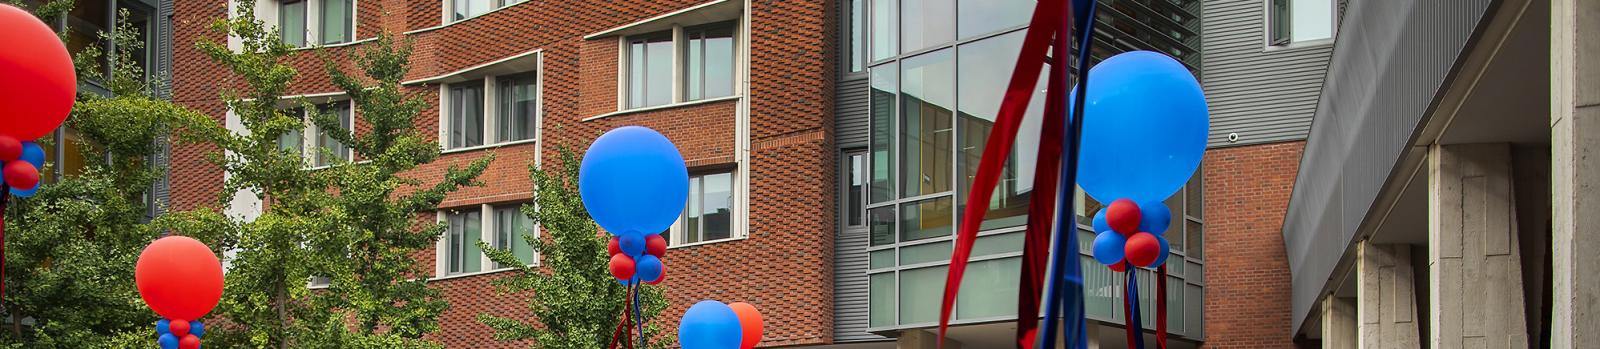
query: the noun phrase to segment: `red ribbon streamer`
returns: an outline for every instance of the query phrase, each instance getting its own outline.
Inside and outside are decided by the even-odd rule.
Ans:
[[[632,348],[630,332],[626,331],[630,320],[632,297],[625,296],[625,302],[622,308],[622,313],[617,326],[613,333],[613,336],[608,347],[610,349],[616,349],[620,338],[627,348]],[[628,292],[630,295],[636,286],[629,285]]]
[[[1157,268],[1156,322],[1156,344],[1159,349],[1167,349],[1167,268],[1164,263]]]
[[[1125,329],[1127,343],[1125,347],[1133,348],[1140,334],[1142,325],[1136,323],[1134,320],[1136,316],[1134,304],[1137,300],[1134,296],[1132,289],[1136,287],[1132,281],[1136,276],[1136,268],[1130,263],[1124,262],[1124,269],[1127,274],[1123,292],[1124,305]]]
[[[1034,347],[1039,318],[1040,300],[1046,284],[1046,275],[1057,200],[1048,196],[1057,192],[1062,158],[1066,102],[1052,93],[1046,97],[1036,169],[1033,185],[1033,196],[1030,201],[1023,250],[1018,300],[1017,348],[1028,349]],[[1051,73],[1048,79],[1047,91],[1067,91],[1066,74],[1056,70],[1071,69],[1067,52],[1070,45],[1070,35],[1066,34],[1071,23],[1069,13],[1052,46]]]
[[[973,245],[984,217],[990,207],[989,202],[997,184],[1005,162],[1009,156],[1022,120],[1037,83],[1051,39],[1062,19],[1059,15],[1066,0],[1040,0],[1027,30],[1017,63],[980,160],[957,234],[942,301],[939,322],[939,348],[943,348],[943,342],[948,330],[948,324]],[[1031,221],[1041,214],[1032,211],[1036,206],[1030,203],[1030,224],[1027,241],[1037,240],[1031,236],[1045,230],[1033,229]],[[1034,248],[1024,248],[1024,262],[1040,257],[1027,254]],[[1043,283],[1041,278],[1030,280],[1036,287]],[[1022,298],[1036,303],[1038,296]],[[1062,98],[1052,92],[1049,98]],[[1036,315],[1024,317],[1037,321]],[[1037,315],[1037,303],[1032,311]],[[1026,331],[1019,325],[1019,333]]]

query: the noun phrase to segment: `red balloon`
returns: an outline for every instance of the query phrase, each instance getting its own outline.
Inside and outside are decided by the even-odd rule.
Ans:
[[[646,253],[658,257],[658,258],[663,257],[667,249],[667,243],[665,239],[658,234],[648,234],[646,240]]]
[[[223,273],[221,265],[215,254],[203,243],[192,238],[181,236],[168,236],[155,241],[145,248],[136,264],[135,281],[142,298],[157,314],[169,319],[199,319],[214,308],[221,298],[223,287]],[[178,326],[175,320],[172,326]]]
[[[764,325],[762,317],[758,310],[752,305],[741,302],[737,302],[728,305],[736,314],[740,321],[743,333],[740,349],[748,349],[752,348],[761,341]]]
[[[1159,257],[1161,252],[1159,241],[1154,235],[1146,232],[1139,232],[1127,239],[1125,246],[1125,257],[1127,261],[1137,266],[1147,267],[1152,266]]]
[[[20,141],[13,137],[0,135],[0,161],[8,162],[18,160],[23,152],[23,148]]]
[[[179,349],[199,349],[201,344],[200,339],[196,336],[190,335],[181,337],[179,344]]]
[[[614,277],[619,280],[629,280],[634,276],[635,270],[635,261],[630,257],[625,254],[618,253],[613,255],[609,263],[609,270]]]
[[[0,49],[0,82],[0,134],[20,140],[33,140],[46,135],[58,127],[66,118],[74,103],[77,83],[72,61],[62,41],[50,27],[31,14],[17,7],[0,4],[0,33],[4,33],[7,40],[4,49]]]
[[[1141,215],[1138,205],[1131,200],[1127,199],[1118,199],[1112,203],[1106,210],[1106,219],[1109,226],[1115,231],[1127,236],[1137,233]]]
[[[620,242],[618,236],[611,236],[608,242],[608,254],[613,256],[617,255],[622,254],[620,247]]]
[[[11,161],[6,163],[2,170],[0,170],[0,176],[4,176],[5,183],[13,188],[22,189],[28,189],[35,188],[38,184],[40,179],[40,175],[37,169],[30,163],[26,161]]]
[[[1115,272],[1126,272],[1126,262],[1119,262],[1117,263],[1106,266],[1110,269]]]
[[[662,264],[662,271],[655,280],[645,281],[645,284],[654,285],[659,284],[664,281],[667,273],[667,266],[664,264]]]
[[[184,337],[190,333],[190,323],[186,320],[174,319],[170,321],[169,330],[175,337]]]

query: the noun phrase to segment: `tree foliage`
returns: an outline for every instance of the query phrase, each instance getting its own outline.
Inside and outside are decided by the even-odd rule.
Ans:
[[[549,235],[547,240],[527,233],[523,236],[539,254],[542,265],[518,267],[515,276],[495,280],[496,289],[505,294],[529,294],[531,322],[480,313],[478,319],[496,331],[495,338],[502,340],[533,340],[536,348],[590,349],[606,347],[618,325],[628,291],[612,277],[609,271],[608,236],[601,234],[584,207],[576,186],[579,160],[568,150],[561,149],[561,170],[552,172],[529,166],[535,186],[535,203],[521,207],[522,213],[529,216]],[[642,288],[640,301],[649,348],[667,348],[672,341],[655,321],[667,305],[660,287],[646,285]],[[504,265],[522,265],[510,251],[497,249],[480,242],[480,247],[495,262]]]

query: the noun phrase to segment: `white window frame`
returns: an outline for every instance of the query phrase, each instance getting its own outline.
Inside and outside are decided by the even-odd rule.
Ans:
[[[306,4],[305,17],[305,45],[296,47],[300,49],[308,49],[317,47],[346,45],[361,41],[358,34],[361,0],[351,0],[350,23],[350,40],[336,43],[322,44],[321,39],[322,7],[324,0],[301,0]],[[278,29],[282,0],[257,0],[254,11],[258,20],[270,26],[275,33]],[[237,49],[243,46],[235,45],[236,38],[230,36],[230,46]],[[230,16],[232,15],[231,9],[237,6],[237,2],[229,0]]]
[[[298,106],[292,107],[300,109],[300,118],[304,127],[300,130],[300,150],[303,166],[308,169],[320,169],[329,167],[334,164],[320,165],[315,164],[317,157],[320,153],[321,144],[320,129],[311,119],[319,106],[336,103],[349,103],[350,107],[347,115],[350,119],[351,128],[354,129],[357,121],[353,101],[346,99],[337,99],[314,104],[309,109]],[[354,148],[346,146],[344,158],[349,162],[355,162]]]
[[[502,272],[516,269],[512,267],[499,267],[484,253],[479,253],[480,270],[468,272],[457,272],[453,273],[449,271],[450,243],[450,232],[448,226],[448,216],[452,213],[464,213],[474,211],[479,212],[480,228],[480,241],[484,241],[491,246],[500,246],[499,235],[494,220],[494,211],[496,207],[519,206],[527,203],[522,202],[483,204],[446,209],[442,208],[436,211],[436,223],[447,225],[436,242],[435,251],[435,280]],[[537,267],[541,265],[542,254],[535,249],[530,267]],[[532,229],[532,234],[536,239],[543,237],[539,223],[534,222]],[[521,234],[514,234],[511,239],[519,238]]]
[[[463,0],[446,0],[442,2],[441,21],[442,25],[447,25],[455,23],[462,22],[486,15],[522,3],[529,2],[529,0],[489,0],[492,8],[479,14],[472,15],[459,19],[454,18],[454,8],[456,3]]]
[[[534,53],[537,67],[532,71],[527,71],[478,77],[464,83],[476,82],[482,84],[483,94],[483,144],[475,146],[450,147],[450,131],[453,126],[450,113],[451,107],[450,88],[461,83],[439,83],[438,138],[441,151],[446,153],[468,151],[518,144],[535,143],[542,139],[542,131],[544,112],[544,87],[545,73],[543,69],[543,51]],[[528,139],[498,142],[499,123],[498,118],[501,113],[498,99],[500,94],[499,83],[502,77],[512,77],[530,73],[534,74],[535,91],[534,134]]]
[[[1267,50],[1274,50],[1324,46],[1331,45],[1338,36],[1340,20],[1339,0],[1327,0],[1330,7],[1331,22],[1330,37],[1322,39],[1305,40],[1295,41],[1292,22],[1288,31],[1289,39],[1280,43],[1275,40],[1273,29],[1277,24],[1278,19],[1273,10],[1273,2],[1279,0],[1263,0],[1262,15],[1263,20],[1262,35],[1262,41]],[[1290,3],[1289,15],[1292,19],[1293,8],[1292,4],[1294,0],[1282,0]]]
[[[629,74],[631,62],[629,48],[630,38],[646,35],[658,34],[665,30],[617,37],[619,51],[618,58],[618,88],[617,111],[640,111],[667,108],[732,99],[742,98],[744,93],[743,84],[740,79],[746,75],[746,60],[748,53],[747,37],[743,24],[745,20],[742,15],[738,18],[734,18],[687,25],[675,24],[670,28],[673,50],[671,57],[671,100],[665,104],[652,106],[632,107],[628,105],[630,85]],[[687,71],[683,57],[688,47],[689,40],[684,29],[701,25],[726,22],[732,22],[734,44],[733,95],[707,98],[695,100],[687,100]]]
[[[739,240],[748,238],[748,232],[743,223],[745,214],[742,204],[743,200],[742,181],[739,175],[742,172],[737,169],[720,170],[700,172],[691,174],[689,179],[719,174],[728,174],[731,182],[729,187],[732,199],[729,203],[730,208],[729,227],[729,238],[710,240],[705,240],[689,243],[684,243],[687,239],[687,230],[686,230],[688,207],[689,202],[693,202],[692,198],[685,204],[685,208],[678,218],[672,225],[668,232],[669,236],[669,248],[675,248]],[[698,195],[698,193],[690,192],[689,196]],[[702,186],[701,191],[705,191]]]

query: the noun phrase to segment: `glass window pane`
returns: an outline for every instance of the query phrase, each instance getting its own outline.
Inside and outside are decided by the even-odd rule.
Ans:
[[[887,249],[870,252],[869,256],[869,268],[871,269],[890,268],[896,266],[895,251],[894,249]]]
[[[1290,17],[1290,33],[1294,41],[1299,42],[1332,38],[1334,17],[1332,0],[1293,0],[1289,8],[1292,13]]]
[[[961,283],[961,291],[958,295],[955,315],[957,319],[971,319],[1007,316],[1015,317],[1015,307],[1018,291],[1021,261],[1020,257],[1003,259],[974,262],[968,265],[967,272]]]
[[[942,297],[947,271],[943,266],[904,271],[900,272],[899,303],[899,324],[913,324],[930,323],[936,321],[939,313],[939,307],[935,306]]]
[[[889,58],[895,56],[898,51],[896,45],[898,41],[898,15],[896,6],[897,0],[871,0],[871,53],[871,60],[875,61]]]
[[[735,50],[734,43],[734,22],[724,22],[684,29],[688,40],[684,58],[685,70],[686,100],[697,100],[729,96],[733,94],[734,78],[733,78]]]
[[[1188,251],[1187,254],[1190,258],[1199,259],[1203,259],[1203,242],[1203,227],[1200,223],[1192,221],[1187,221],[1187,228],[1186,241]]]
[[[705,240],[727,239],[731,237],[732,208],[733,200],[733,182],[731,173],[720,173],[705,176],[703,180],[704,198],[702,202],[702,227]]]
[[[458,84],[451,87],[450,103],[451,107],[450,144],[451,148],[478,146],[483,144],[483,81],[473,81]]]
[[[959,0],[959,9],[958,26],[961,38],[968,38],[994,32],[999,30],[1015,28],[1027,24],[1033,12],[1036,2],[1032,0]]]
[[[458,273],[462,271],[462,257],[464,254],[464,224],[462,215],[458,213],[447,215],[448,233],[448,250],[446,257],[449,265],[447,269],[448,273]]]
[[[948,261],[950,258],[953,244],[948,241],[940,242],[904,247],[899,248],[899,265],[909,265],[940,261]]]
[[[977,238],[972,249],[972,256],[981,256],[1014,252],[1020,252],[1023,246],[1024,234],[1020,232],[996,235],[982,236]]]
[[[701,220],[703,213],[702,209],[703,205],[703,178],[696,176],[690,178],[689,199],[686,215],[684,232],[686,243],[693,243],[703,241],[702,232]]]
[[[1186,220],[1182,214],[1184,193],[1180,192],[1175,194],[1163,202],[1172,214],[1166,231],[1161,233],[1167,240],[1173,251],[1183,251],[1182,246],[1183,236],[1182,231],[1183,225]]]
[[[896,286],[895,273],[889,271],[888,273],[874,274],[869,277],[869,322],[871,327],[888,327],[896,325]]]
[[[481,213],[477,211],[463,213],[463,237],[461,241],[464,245],[464,252],[462,260],[462,272],[474,272],[481,271],[482,250],[475,244],[482,239],[482,220]]]
[[[901,7],[901,53],[908,53],[952,41],[955,35],[955,28],[951,24],[955,21],[953,0],[902,0]]]
[[[531,233],[533,226],[530,218],[520,212],[519,205],[509,205],[495,208],[495,237],[494,244],[496,248],[507,249],[524,264],[533,264],[533,251],[530,244],[523,238],[524,234]]]
[[[900,136],[901,153],[901,197],[911,197],[944,192],[952,190],[953,181],[951,177],[953,142],[954,72],[953,51],[943,50],[906,59],[902,64]]]
[[[893,206],[886,206],[873,209],[868,212],[870,239],[870,245],[875,246],[891,244],[895,243],[895,212]]]
[[[453,20],[461,20],[477,16],[488,12],[493,9],[493,0],[454,0],[453,5],[454,13]]]
[[[1271,7],[1269,10],[1270,42],[1274,45],[1280,45],[1287,44],[1291,38],[1289,33],[1291,17],[1289,7],[1290,0],[1271,0]]]
[[[300,129],[291,130],[279,135],[277,143],[278,143],[279,149],[299,155],[303,152],[304,131]],[[284,111],[284,115],[303,122],[305,114],[303,108],[292,108]]]
[[[500,107],[497,117],[497,129],[496,142],[506,142],[533,139],[537,113],[536,76],[532,74],[527,74],[501,79],[499,95]]]
[[[946,196],[902,205],[902,214],[900,218],[901,237],[900,242],[911,241],[951,235],[953,226],[952,197]]]
[[[865,4],[866,0],[850,0],[849,8],[850,22],[848,29],[849,40],[847,50],[849,54],[849,72],[861,72],[864,68],[864,57],[866,49],[864,38],[866,27],[866,19]]]
[[[278,23],[280,35],[285,43],[297,47],[305,46],[306,36],[306,2],[302,0],[291,0],[280,3],[279,23]]]
[[[704,86],[706,43],[703,32],[687,32],[689,39],[686,45],[684,64],[685,80],[685,95],[687,100],[699,100],[704,98]]]
[[[350,42],[353,23],[353,0],[322,0],[320,33],[322,37],[321,43],[330,44]]]
[[[1204,204],[1203,197],[1203,171],[1197,171],[1189,181],[1184,190],[1186,194],[1186,206],[1185,210],[1187,215],[1199,219],[1203,219],[1203,208]]]
[[[895,132],[896,98],[898,94],[898,75],[897,64],[891,63],[873,68],[870,73],[871,95],[870,111],[871,143],[870,152],[871,179],[869,190],[870,202],[877,203],[891,200],[896,197],[895,174],[895,161],[896,151]]]
[[[672,102],[672,79],[673,43],[671,32],[659,32],[638,37],[630,38],[628,75],[629,79],[629,108],[640,108],[668,104]]]
[[[315,166],[325,166],[333,164],[335,159],[346,161],[350,160],[350,151],[348,147],[334,139],[328,130],[318,129],[317,152]],[[320,113],[336,115],[342,130],[351,130],[351,111],[349,102],[339,102],[335,103],[322,105],[318,107]]]
[[[1003,97],[1008,85],[1025,32],[1019,31],[959,46],[958,87],[959,102],[958,125],[958,163],[961,174],[957,200],[961,211],[965,209],[966,199]],[[1042,126],[1045,76],[1041,73],[1036,91],[1025,114],[1021,129],[1028,131],[1018,133],[1010,158],[1006,162],[999,182],[989,204],[991,208],[981,229],[991,229],[1024,225],[1032,192],[1039,139],[1038,131]],[[1047,193],[1044,197],[1054,197],[1053,193]]]
[[[847,226],[859,226],[863,224],[865,183],[866,179],[866,156],[861,153],[850,153],[846,171],[847,181],[846,197],[844,199],[844,205]]]

